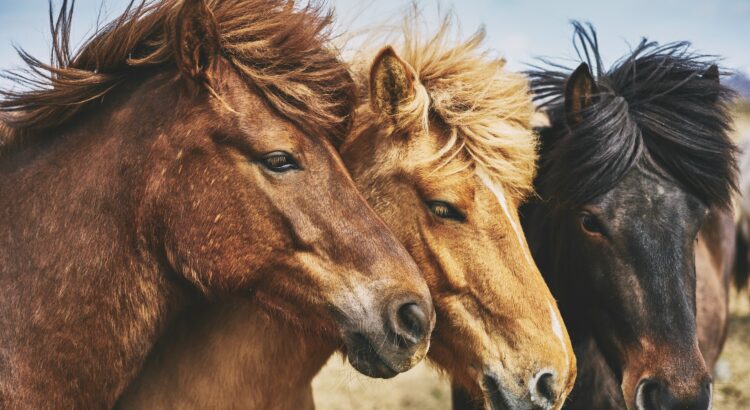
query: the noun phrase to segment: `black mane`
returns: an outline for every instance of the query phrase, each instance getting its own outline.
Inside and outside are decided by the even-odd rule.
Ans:
[[[535,98],[550,116],[551,127],[542,131],[542,154],[537,186],[539,193],[556,207],[576,207],[612,189],[633,166],[647,166],[676,181],[708,205],[729,206],[737,181],[735,154],[736,148],[728,134],[731,129],[730,103],[735,96],[730,89],[721,85],[717,78],[702,77],[714,63],[710,57],[692,52],[688,42],[680,42],[663,45],[643,39],[634,50],[605,71],[599,52],[596,32],[590,24],[587,29],[575,21],[574,45],[580,59],[591,67],[599,90],[593,103],[581,111],[582,122],[572,130],[567,124],[564,103],[566,81],[573,69],[544,60],[548,68],[535,67],[529,73]]]

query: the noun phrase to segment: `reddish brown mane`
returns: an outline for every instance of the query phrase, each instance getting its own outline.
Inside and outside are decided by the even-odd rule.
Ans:
[[[337,58],[337,53],[324,45],[328,40],[331,15],[309,6],[302,10],[296,10],[285,0],[208,0],[207,4],[219,27],[220,52],[248,82],[254,86],[275,110],[304,129],[334,139],[342,139],[350,126],[354,94],[347,69]],[[180,0],[130,2],[124,14],[96,32],[75,54],[70,51],[70,31],[74,1],[65,0],[56,19],[51,18],[52,46],[52,61],[48,64],[19,49],[19,54],[28,67],[25,71],[3,74],[24,90],[0,90],[0,119],[9,130],[0,134],[0,150],[31,131],[61,126],[93,102],[99,100],[125,80],[146,69],[174,67],[174,40],[167,34],[177,18]]]

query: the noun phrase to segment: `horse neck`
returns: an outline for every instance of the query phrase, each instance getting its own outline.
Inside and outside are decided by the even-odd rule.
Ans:
[[[565,227],[561,216],[551,209],[545,204],[537,202],[526,205],[522,211],[522,225],[535,261],[558,305],[566,325],[574,350],[580,345],[587,343],[592,331],[591,324],[587,319],[587,311],[590,298],[585,292],[581,294],[580,284],[574,280],[575,275],[581,275],[586,267],[581,265],[579,254],[580,250],[576,248],[575,241],[570,240],[571,234]]]
[[[592,336],[580,339],[574,349],[577,360],[577,375],[574,388],[565,405],[565,409],[571,410],[608,409],[625,409],[621,387],[615,376],[612,372],[595,340]]]
[[[576,298],[571,298],[569,284],[570,275],[578,273],[576,269],[582,267],[571,267],[576,265],[576,258],[574,246],[569,239],[569,235],[561,224],[561,218],[546,205],[539,202],[525,204],[520,212],[522,216],[521,223],[534,259],[550,290],[560,306],[561,312],[565,313],[566,308],[570,308],[571,302],[578,302]]]
[[[336,345],[311,334],[302,334],[287,323],[269,314],[255,303],[247,299],[236,298],[214,303],[203,303],[189,308],[163,336],[138,377],[121,398],[117,408],[202,408],[297,409],[312,406],[311,383],[313,378],[335,350]]]
[[[110,407],[140,366],[171,312],[175,312],[184,292],[163,274],[159,260],[139,248],[142,238],[137,228],[144,168],[148,155],[147,135],[156,128],[153,111],[158,102],[143,100],[146,90],[134,82],[132,88],[125,84],[101,103],[87,109],[66,126],[36,135],[30,134],[0,155],[0,225],[7,234],[0,237],[0,293],[7,296],[0,308],[0,345],[14,353],[14,368],[0,368],[0,378],[12,385],[30,389],[22,393],[32,398],[49,398],[63,407]],[[43,403],[28,402],[22,397],[9,396],[9,406],[45,407]],[[58,376],[62,368],[73,378]]]

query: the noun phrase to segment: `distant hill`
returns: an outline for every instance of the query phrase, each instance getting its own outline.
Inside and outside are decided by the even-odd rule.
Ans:
[[[737,72],[726,80],[725,84],[736,91],[743,100],[750,102],[750,78],[746,74],[741,72]]]

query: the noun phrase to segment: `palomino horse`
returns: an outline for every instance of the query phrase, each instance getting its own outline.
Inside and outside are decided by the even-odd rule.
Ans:
[[[450,46],[447,19],[436,37],[419,41],[415,31],[408,27],[400,56],[388,46],[373,60],[362,60],[363,97],[354,134],[342,147],[342,155],[359,188],[416,259],[431,289],[438,319],[428,356],[456,382],[479,395],[483,392],[492,408],[559,408],[573,383],[575,372],[574,356],[554,301],[532,260],[519,225],[517,206],[530,191],[536,161],[536,138],[529,126],[534,111],[525,77],[503,70],[504,61],[489,57],[482,49],[482,32],[459,44]],[[247,321],[248,313],[259,309],[252,302],[237,300],[185,318],[180,331],[161,343],[137,383],[120,401],[123,408],[195,408],[308,409],[313,407],[310,382],[337,346],[272,318]],[[219,317],[230,322],[218,325]]]
[[[73,59],[67,50],[72,5],[65,4],[54,26],[56,65],[48,66],[22,53],[32,72],[18,81],[38,86],[31,91],[5,94],[0,165],[0,226],[4,227],[0,248],[0,406],[4,408],[110,408],[130,382],[163,330],[183,307],[199,299],[237,293],[321,332],[340,336],[348,346],[353,363],[367,373],[404,371],[425,353],[434,316],[428,289],[411,257],[360,195],[328,138],[342,138],[349,128],[355,93],[347,68],[324,46],[327,18],[280,0],[185,1],[140,4],[97,33]]]
[[[735,148],[728,135],[731,122],[727,103],[732,93],[720,85],[718,68],[688,50],[686,42],[662,46],[645,41],[607,72],[603,71],[595,32],[576,24],[575,32],[587,61],[573,71],[540,70],[532,73],[534,92],[549,110],[551,127],[543,131],[540,172],[535,183],[543,200],[524,209],[524,224],[535,259],[559,302],[578,357],[578,378],[567,407],[585,409],[707,409],[712,399],[710,370],[723,345],[727,315],[727,277],[732,265],[732,217],[729,209],[736,178]],[[593,61],[598,72],[595,78],[590,70]]]

